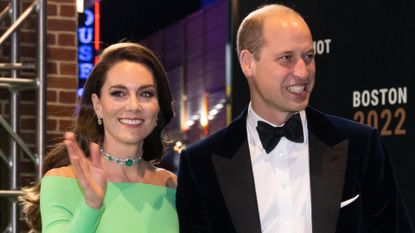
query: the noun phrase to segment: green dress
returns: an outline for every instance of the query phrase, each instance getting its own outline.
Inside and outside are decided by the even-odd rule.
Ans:
[[[179,228],[177,214],[175,204],[175,190],[165,187],[139,183],[108,183],[105,197],[102,209],[90,208],[86,203],[82,192],[76,179],[72,178],[57,176],[45,176],[41,182],[40,205],[42,224],[42,233],[130,233],[179,233]]]

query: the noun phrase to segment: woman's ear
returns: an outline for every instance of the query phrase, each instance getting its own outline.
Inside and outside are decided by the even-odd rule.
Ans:
[[[103,117],[102,114],[102,108],[99,97],[98,98],[97,94],[93,93],[91,97],[92,103],[93,103],[93,107],[98,118],[102,118]]]
[[[244,74],[247,78],[252,77],[254,71],[255,65],[254,61],[255,61],[254,55],[249,51],[249,50],[245,49],[241,51],[239,57],[241,67]]]

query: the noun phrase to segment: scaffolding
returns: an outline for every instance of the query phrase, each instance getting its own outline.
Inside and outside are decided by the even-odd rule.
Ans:
[[[46,22],[46,0],[34,0],[27,9],[21,12],[21,1],[15,0],[10,0],[8,5],[0,12],[0,23],[9,16],[11,24],[0,37],[0,45],[3,49],[6,40],[10,39],[10,63],[0,63],[0,70],[10,70],[10,77],[0,77],[0,88],[8,89],[10,93],[10,124],[0,115],[0,126],[7,132],[7,136],[11,137],[9,156],[0,149],[0,160],[6,163],[10,173],[9,190],[0,190],[0,198],[8,198],[10,205],[10,223],[3,232],[19,233],[18,225],[19,215],[19,209],[16,196],[21,195],[19,180],[19,150],[35,163],[38,178],[41,178],[42,164],[44,152],[45,138],[46,78]],[[19,112],[18,105],[20,98],[20,92],[23,90],[35,90],[37,102],[36,125],[36,152],[34,154],[18,134],[19,128]],[[19,47],[20,43],[19,33],[19,28],[23,23],[29,19],[31,15],[36,15],[36,57],[33,63],[21,63]],[[31,79],[18,77],[18,70],[32,70],[36,73],[35,77]]]

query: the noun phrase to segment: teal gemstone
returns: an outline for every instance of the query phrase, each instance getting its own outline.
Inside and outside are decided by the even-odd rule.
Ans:
[[[113,157],[111,156],[109,156],[107,157],[109,161],[113,161]]]
[[[125,165],[129,167],[133,165],[134,163],[135,162],[131,159],[127,159],[124,163]]]

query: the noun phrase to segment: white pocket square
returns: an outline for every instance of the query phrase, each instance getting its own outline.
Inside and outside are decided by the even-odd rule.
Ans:
[[[361,194],[357,194],[356,196],[345,201],[341,202],[340,207],[341,208],[342,208],[350,204],[356,200],[359,196]]]

